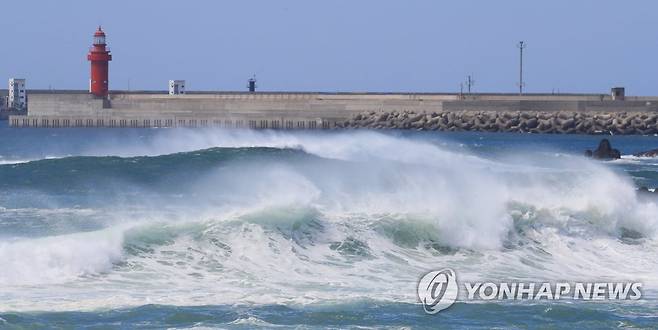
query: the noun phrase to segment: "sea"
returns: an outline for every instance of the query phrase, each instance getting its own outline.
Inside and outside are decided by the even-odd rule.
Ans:
[[[639,187],[658,188],[658,159],[631,156],[637,152],[658,148],[657,136],[605,136],[365,130],[293,131],[164,128],[140,129],[58,128],[8,128],[5,121],[0,127],[0,329],[45,328],[131,329],[135,328],[232,329],[405,329],[658,328],[658,193],[637,192]],[[418,281],[430,271],[452,268],[460,282],[641,282],[642,298],[633,300],[539,299],[468,300],[462,291],[453,306],[433,315],[426,313],[418,296]],[[623,153],[621,160],[601,161],[584,157],[585,150],[595,148],[603,137]]]

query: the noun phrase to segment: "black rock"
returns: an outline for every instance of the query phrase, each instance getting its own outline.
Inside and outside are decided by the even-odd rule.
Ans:
[[[593,151],[587,150],[585,153],[586,156],[596,159],[608,160],[613,159],[620,159],[621,155],[620,151],[612,148],[610,142],[606,139],[602,139],[597,149]]]
[[[646,151],[634,154],[634,156],[639,157],[658,157],[658,149],[654,149],[652,150]]]

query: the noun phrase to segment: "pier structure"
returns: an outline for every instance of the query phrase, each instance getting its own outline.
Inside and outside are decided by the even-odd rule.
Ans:
[[[155,92],[112,91],[104,99],[82,91],[30,91],[30,101],[27,116],[11,116],[9,124],[13,127],[211,127],[269,129],[392,128],[459,130],[499,130],[496,123],[501,124],[497,114],[505,113],[507,117],[527,118],[536,117],[539,126],[552,113],[573,118],[577,127],[579,118],[589,118],[598,114],[604,118],[633,113],[658,115],[658,97],[627,96],[622,100],[612,94],[470,94],[466,97],[458,94],[424,93],[337,93],[243,92],[193,92],[171,95],[167,91]],[[529,121],[530,125],[517,127],[505,124],[507,130],[512,127],[518,131],[532,131],[536,126],[533,119]],[[541,126],[544,131],[551,131],[551,127],[557,125],[552,122]],[[642,121],[642,129],[646,129],[646,125],[653,125],[658,129],[658,124]],[[446,125],[435,125],[437,116],[448,118],[440,120]],[[494,122],[474,124],[488,117]],[[390,118],[397,118],[404,113],[400,122],[390,122]],[[389,121],[381,120],[385,116]]]

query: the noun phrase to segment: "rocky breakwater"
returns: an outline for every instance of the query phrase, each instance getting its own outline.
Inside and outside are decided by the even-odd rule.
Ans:
[[[658,112],[606,112],[592,111],[588,112],[558,111],[547,112],[531,111],[449,111],[426,113],[416,113],[408,111],[379,112],[373,111],[356,114],[350,119],[336,125],[340,128],[401,129],[453,131],[514,132],[535,133],[580,134],[634,134],[643,135],[658,134]]]

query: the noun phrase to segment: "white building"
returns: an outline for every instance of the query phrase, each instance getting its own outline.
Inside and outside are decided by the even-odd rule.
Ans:
[[[27,104],[27,98],[25,86],[25,79],[20,79],[13,78],[9,79],[8,98],[8,106],[18,109],[25,109]]]
[[[170,80],[169,83],[169,95],[178,95],[185,94],[185,80]]]

